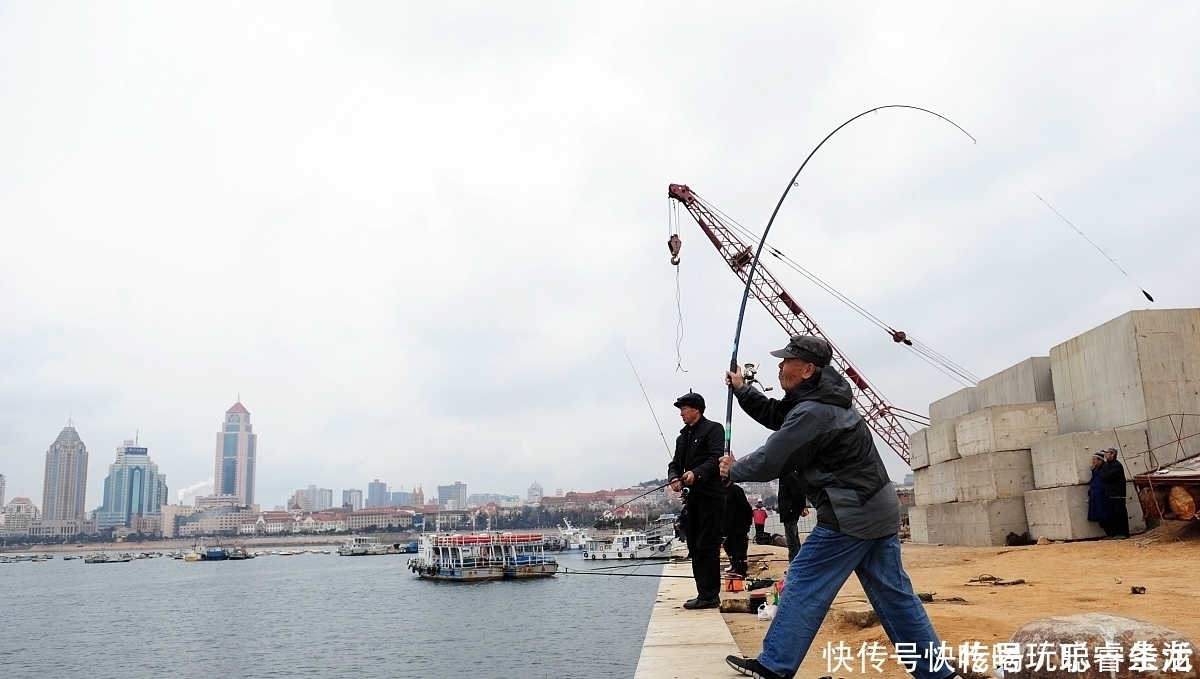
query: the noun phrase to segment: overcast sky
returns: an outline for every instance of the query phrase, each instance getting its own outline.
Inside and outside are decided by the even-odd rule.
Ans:
[[[930,115],[894,109],[860,119],[826,144],[805,171],[775,224],[772,243],[876,315],[984,377],[1146,303],[1131,283],[1020,184],[1033,188],[1114,257],[1164,308],[1200,306],[1200,162],[1200,7],[1193,3],[925,4],[669,3],[94,3],[2,2],[0,6],[0,468],[9,497],[26,494],[41,504],[45,452],[70,416],[91,453],[87,508],[97,507],[115,448],[138,431],[172,492],[212,480],[216,432],[239,393],[259,435],[258,500],[273,507],[300,487],[361,488],[377,477],[397,490],[463,481],[470,491],[524,495],[529,483],[584,492],[664,476],[668,456],[621,348],[632,357],[670,441],[680,425],[672,400],[692,388],[709,398],[712,419],[724,419],[723,382],[742,287],[686,213],[680,210],[682,368],[676,371],[675,269],[668,263],[668,183],[680,182],[757,233],[801,160],[833,128],[862,110],[894,102],[934,109],[968,130],[980,144]],[[914,411],[960,387],[793,271],[765,261],[887,399]],[[741,357],[766,363],[787,338],[760,307],[749,307]],[[732,434],[736,453],[750,452],[765,431],[739,415]],[[905,469],[885,450],[896,478]]]

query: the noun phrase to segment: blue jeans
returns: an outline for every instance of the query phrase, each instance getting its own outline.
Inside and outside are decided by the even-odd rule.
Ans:
[[[763,666],[777,673],[788,675],[796,671],[805,657],[835,597],[852,572],[856,574],[892,644],[915,643],[918,652],[928,651],[930,642],[936,650],[940,643],[922,603],[916,595],[902,565],[899,539],[897,534],[866,541],[816,525],[788,569],[785,588],[776,614],[763,641],[763,650],[757,659]],[[931,658],[921,657],[913,674],[918,679],[946,679],[954,674],[953,670],[941,666],[936,676],[931,670]]]

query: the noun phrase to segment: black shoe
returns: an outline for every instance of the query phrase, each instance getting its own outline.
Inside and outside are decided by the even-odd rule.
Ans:
[[[795,674],[778,674],[764,667],[754,658],[743,658],[732,655],[728,655],[726,659],[727,664],[732,668],[742,674],[757,679],[791,679]]]
[[[691,610],[715,608],[719,608],[720,604],[720,599],[717,597],[707,599],[703,599],[698,597],[698,598],[689,600],[683,604],[683,608]]]

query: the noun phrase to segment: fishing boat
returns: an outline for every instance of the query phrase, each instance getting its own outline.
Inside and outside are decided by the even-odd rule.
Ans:
[[[472,582],[503,579],[521,579],[551,577],[558,571],[558,564],[554,557],[545,555],[543,534],[482,533],[478,534],[450,534],[423,536],[420,541],[417,556],[409,560],[409,569],[421,579],[463,582]]]
[[[110,555],[100,552],[84,557],[84,563],[123,563],[133,561],[133,555],[126,553]]]
[[[371,538],[360,536],[351,536],[344,545],[338,548],[338,554],[342,556],[359,556],[380,555],[414,553],[418,552],[418,542],[403,543],[399,542],[386,544],[377,543]],[[312,553],[320,553],[329,554],[330,550],[312,550]]]
[[[666,559],[671,558],[674,536],[654,535],[638,531],[624,531],[610,538],[600,538],[588,539],[584,546],[582,554],[583,558],[591,560],[603,560],[616,559],[621,560]]]
[[[559,540],[558,542],[560,550],[571,550],[582,549],[586,544],[589,538],[587,534],[586,529],[573,527],[567,519],[563,519],[563,527],[559,527]]]

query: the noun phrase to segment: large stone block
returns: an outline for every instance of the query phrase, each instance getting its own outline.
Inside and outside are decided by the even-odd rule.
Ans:
[[[1028,491],[1024,497],[1025,508],[1031,538],[1045,537],[1052,540],[1077,540],[1104,537],[1105,533],[1098,523],[1088,521],[1088,485],[1076,485]],[[1127,508],[1130,530],[1134,534],[1144,532],[1146,527],[1141,507],[1131,484],[1127,484]]]
[[[978,410],[980,406],[979,393],[978,387],[967,387],[931,403],[929,407],[929,411],[931,426],[943,421],[955,418]]]
[[[1050,401],[1054,399],[1050,356],[1042,356],[1027,359],[990,377],[986,378],[979,383],[979,407],[983,408],[998,405],[1015,405]]]
[[[1055,616],[1032,621],[1015,631],[1010,640],[1022,649],[1051,648],[1050,662],[1020,662],[1020,670],[1004,672],[1006,679],[1126,679],[1197,679],[1200,669],[1189,657],[1194,647],[1191,641],[1181,634],[1155,624],[1104,613],[1088,613],[1065,616]],[[1069,644],[1078,644],[1089,650],[1087,657],[1092,661],[1074,662],[1075,667],[1064,668],[1061,658],[1054,649],[1064,648]],[[1094,652],[1097,648],[1111,645],[1121,649],[1118,656],[1127,662],[1117,663],[1114,670],[1101,667]],[[1155,656],[1150,669],[1136,666],[1126,654],[1139,642],[1148,647]],[[1186,670],[1179,667],[1166,668],[1164,655],[1171,646],[1187,649],[1189,656]]]
[[[968,546],[991,546],[1007,544],[1007,537],[1011,532],[1020,535],[1028,532],[1024,498],[1014,498],[969,502],[956,502],[954,512],[958,525],[958,535],[956,544]]]
[[[958,450],[955,425],[958,420],[950,419],[935,424],[926,429],[926,446],[930,465],[945,463],[960,457]]]
[[[1050,353],[1056,406],[1058,412],[1060,433],[1108,430],[1129,425],[1147,429],[1148,445],[1160,465],[1200,453],[1200,436],[1189,436],[1200,432],[1200,417],[1170,419],[1166,416],[1181,413],[1200,414],[1200,308],[1132,311],[1053,348]],[[1182,445],[1178,444],[1180,426],[1184,428]]]
[[[925,508],[926,512],[927,540],[929,544],[959,544],[959,522],[957,512],[959,503],[933,504]]]
[[[915,543],[929,544],[929,537],[927,519],[928,506],[914,506],[909,509],[908,515],[910,534],[910,540]]]
[[[1035,488],[1042,489],[1090,483],[1091,476],[1091,461],[1094,453],[1112,447],[1117,447],[1120,452],[1118,458],[1124,466],[1127,480],[1131,480],[1134,475],[1148,471],[1149,457],[1147,449],[1146,429],[1121,429],[1119,436],[1112,431],[1096,432],[1078,432],[1056,436],[1034,442],[1031,447],[1031,453]]]
[[[931,473],[929,466],[925,468],[914,470],[913,474],[914,496],[914,503],[919,506],[923,506],[933,504]]]
[[[928,466],[930,481],[930,504],[952,503],[959,500],[958,491],[958,484],[956,476],[956,469],[954,461]]]
[[[1034,489],[1034,476],[1030,450],[1011,451],[1001,451],[966,457],[953,461],[955,480],[958,491],[957,496],[959,502],[1000,499],[1023,498],[1025,492]]]
[[[926,436],[927,428],[922,428],[910,435],[909,440],[910,468],[914,470],[920,469],[930,465]]]
[[[957,449],[960,457],[1007,450],[1030,449],[1033,442],[1056,435],[1058,428],[1054,402],[1039,403],[1008,406],[992,406],[956,420],[955,435]]]

